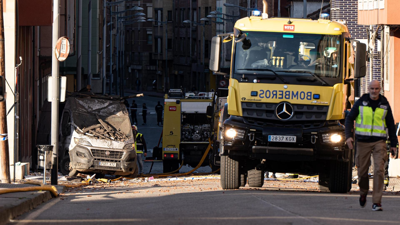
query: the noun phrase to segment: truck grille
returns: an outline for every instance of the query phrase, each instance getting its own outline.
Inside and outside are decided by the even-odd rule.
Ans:
[[[253,118],[256,119],[260,119],[277,121],[281,121],[276,115],[276,108],[279,103],[259,103],[243,102],[242,105],[243,117],[250,120]],[[330,106],[308,105],[292,104],[294,113],[292,118],[287,121],[322,121],[326,120],[327,113]]]
[[[96,158],[116,159],[121,160],[123,156],[123,152],[121,151],[104,150],[96,149],[91,149],[93,157]]]

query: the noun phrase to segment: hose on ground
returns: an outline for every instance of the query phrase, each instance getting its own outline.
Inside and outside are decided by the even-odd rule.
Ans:
[[[32,187],[14,188],[0,190],[0,195],[2,194],[20,192],[38,191],[48,191],[53,195],[51,196],[56,197],[58,196],[58,192],[55,186],[43,185],[45,186]]]

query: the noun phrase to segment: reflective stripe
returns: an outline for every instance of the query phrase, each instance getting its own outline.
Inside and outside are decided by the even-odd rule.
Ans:
[[[359,135],[365,136],[386,137],[387,135],[386,128],[387,128],[385,119],[388,112],[388,111],[381,108],[377,108],[374,112],[371,107],[367,106],[360,106],[359,108],[359,112],[360,112],[356,119],[355,133]]]
[[[137,141],[138,137],[142,137],[142,134],[141,133],[137,133],[135,141],[136,150],[137,154],[143,154],[143,143],[139,142],[139,144]]]

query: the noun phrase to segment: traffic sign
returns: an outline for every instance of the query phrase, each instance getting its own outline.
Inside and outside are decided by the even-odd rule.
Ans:
[[[70,50],[70,45],[69,41],[67,37],[60,37],[57,42],[56,45],[55,52],[55,56],[57,60],[61,62],[66,60],[69,54]]]

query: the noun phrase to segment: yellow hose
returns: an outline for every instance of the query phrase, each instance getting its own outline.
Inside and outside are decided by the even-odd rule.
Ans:
[[[0,190],[0,195],[3,194],[10,193],[21,192],[38,191],[50,191],[50,192],[54,198],[58,196],[58,194],[57,190],[55,186],[51,186],[45,185],[44,186],[36,187],[32,187],[16,188],[12,188],[8,189]]]
[[[154,175],[150,175],[148,176],[152,176],[156,178],[159,178],[173,176],[185,176],[190,174],[199,168],[203,163],[209,152],[211,148],[211,144],[213,144],[210,142],[206,150],[206,151],[203,156],[198,165],[190,171],[185,173],[177,174],[170,174]]]

